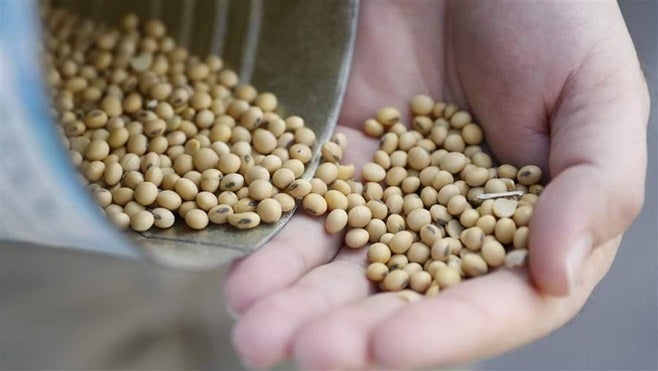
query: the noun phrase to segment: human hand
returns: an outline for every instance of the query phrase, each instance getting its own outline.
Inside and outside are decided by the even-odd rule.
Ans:
[[[548,334],[573,318],[611,265],[623,233],[639,211],[643,202],[648,108],[648,94],[628,32],[616,4],[547,4],[472,2],[371,3],[363,1],[355,58],[338,130],[349,134],[347,163],[360,164],[369,160],[378,143],[355,130],[383,104],[404,108],[412,95],[423,93],[468,107],[482,126],[495,157],[503,163],[540,165],[550,181],[532,214],[529,271],[501,269],[443,291],[436,297],[406,303],[394,293],[377,293],[365,276],[365,250],[342,248],[341,236],[325,234],[321,221],[299,214],[271,243],[234,265],[224,285],[229,306],[240,315],[233,334],[237,352],[252,366],[271,366],[291,356],[306,368],[360,368],[376,365],[394,368],[467,362],[507,351]]]

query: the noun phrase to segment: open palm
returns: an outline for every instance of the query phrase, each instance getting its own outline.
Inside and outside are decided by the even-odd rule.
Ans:
[[[550,333],[575,316],[611,264],[623,233],[641,209],[646,161],[645,139],[648,110],[648,94],[631,41],[616,3],[580,5],[477,2],[363,2],[361,6],[360,22],[354,62],[338,130],[347,133],[349,140],[346,162],[359,165],[369,160],[378,143],[357,131],[363,121],[385,104],[405,108],[411,96],[422,93],[467,107],[482,126],[494,156],[502,162],[541,165],[550,182],[535,209],[531,223],[529,270],[500,270],[480,278],[469,280],[434,297],[405,303],[396,293],[377,293],[365,276],[365,249],[357,250],[342,247],[342,236],[325,234],[321,220],[299,214],[265,247],[233,265],[224,287],[230,307],[240,315],[233,334],[236,350],[252,366],[270,366],[291,357],[304,366],[314,368],[406,367],[464,362],[507,351]]]

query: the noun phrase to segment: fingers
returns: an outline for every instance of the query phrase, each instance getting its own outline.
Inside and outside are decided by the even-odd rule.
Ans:
[[[298,213],[271,242],[247,257],[233,264],[223,286],[228,308],[238,314],[242,313],[257,300],[279,289],[290,285],[303,275],[315,267],[331,260],[336,255],[343,234],[329,235],[325,233],[323,224],[308,216]]]
[[[330,314],[317,321],[300,331],[294,343],[294,357],[302,368],[323,369],[355,369],[362,368],[370,364],[371,360],[370,349],[370,333],[374,332],[389,316],[408,303],[400,298],[398,293],[382,293],[367,298],[364,300]]]
[[[613,76],[603,75],[595,67],[589,66],[582,69],[574,79],[567,84],[563,98],[552,123],[550,167],[553,177],[540,198],[530,223],[532,232],[530,236],[530,264],[533,277],[540,288],[553,295],[566,295],[573,287],[577,273],[594,246],[606,241],[626,230],[642,208],[646,167],[646,127],[648,116],[648,102],[645,84],[638,72],[633,76],[633,66],[629,66],[630,73],[621,72]]]
[[[460,284],[441,293],[434,299],[413,303],[390,316],[371,336],[374,361],[388,368],[407,367],[435,364],[453,365],[489,357],[518,347],[544,336],[566,323],[581,309],[592,290],[609,269],[620,240],[618,238],[603,245],[589,257],[583,268],[583,278],[569,297],[552,297],[541,294],[528,284],[526,276],[520,272],[502,270],[486,276]]]
[[[290,356],[292,342],[297,331],[310,321],[317,319],[338,308],[365,298],[372,291],[372,286],[365,277],[365,250],[344,249],[331,263],[315,268],[292,286],[271,295],[253,305],[240,319],[234,328],[233,335],[234,346],[240,357],[253,367],[270,367]]]
[[[580,282],[576,291],[570,297],[552,297],[543,295],[528,284],[528,276],[522,271],[500,270],[487,276],[471,280],[444,291],[434,298],[426,298],[410,303],[402,301],[397,293],[382,293],[331,312],[313,321],[298,333],[294,346],[295,359],[305,369],[355,369],[379,366],[385,369],[406,369],[425,366],[445,366],[474,361],[513,349],[545,335],[562,325],[574,316],[585,302],[591,291],[608,270],[619,242],[618,238],[600,247],[589,259],[583,269],[585,279]]]

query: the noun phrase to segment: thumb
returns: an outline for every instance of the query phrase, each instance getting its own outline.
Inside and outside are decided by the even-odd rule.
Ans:
[[[551,295],[568,295],[578,284],[580,271],[594,247],[623,233],[639,213],[643,203],[646,166],[646,127],[648,119],[649,101],[645,82],[636,61],[622,66],[623,72],[603,73],[592,67],[584,66],[565,84],[560,102],[551,120],[551,139],[549,165],[553,180],[546,186],[537,204],[530,223],[530,270],[534,281],[541,290]]]

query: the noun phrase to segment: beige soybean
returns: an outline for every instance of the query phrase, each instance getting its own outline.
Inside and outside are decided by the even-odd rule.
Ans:
[[[391,126],[399,122],[401,118],[401,114],[396,108],[392,107],[384,107],[377,112],[376,118],[378,122],[385,126]]]
[[[346,210],[348,207],[348,201],[346,196],[341,192],[333,189],[327,191],[324,195],[325,200],[327,204],[328,210],[341,209]]]
[[[376,262],[387,263],[391,256],[391,251],[387,245],[379,242],[371,244],[368,248],[367,253],[367,257],[369,262]]]
[[[263,200],[272,196],[273,188],[272,184],[268,180],[262,179],[257,179],[252,182],[248,187],[249,197],[253,199],[258,201]]]
[[[198,188],[194,182],[186,178],[180,178],[175,181],[174,187],[175,191],[180,195],[183,200],[187,201],[194,200],[194,199],[198,193]]]
[[[120,212],[115,212],[117,213],[108,214],[108,217],[110,221],[116,228],[120,230],[124,230],[128,228],[130,226],[131,222],[131,218],[126,213]]]
[[[367,182],[363,187],[362,191],[360,192],[363,196],[366,201],[375,200],[382,200],[383,196],[383,190],[382,186],[378,183],[374,182]],[[355,193],[353,189],[354,194]]]
[[[513,199],[499,198],[494,201],[493,208],[493,212],[496,217],[503,218],[508,218],[514,215],[518,205],[518,201]]]
[[[144,181],[152,183],[156,185],[156,186],[160,186],[163,180],[164,176],[162,171],[161,168],[157,167],[152,167],[147,170],[146,171],[144,175]]]
[[[293,182],[286,188],[286,192],[293,197],[297,199],[301,199],[302,198],[310,193],[312,187],[309,181],[304,179],[298,179]]]
[[[408,215],[414,210],[418,209],[422,209],[424,204],[421,198],[416,194],[411,193],[413,194],[408,194],[403,197],[403,210],[404,214]]]
[[[497,221],[494,231],[495,238],[503,244],[508,244],[513,242],[513,239],[517,228],[513,220],[509,218],[502,218]]]
[[[505,249],[501,243],[495,240],[491,241],[484,242],[481,248],[481,253],[482,257],[485,261],[490,267],[496,267],[501,266],[504,262],[506,255]]]
[[[369,235],[369,241],[372,242],[377,242],[377,241],[381,242],[381,237],[387,232],[387,228],[385,222],[381,219],[371,219],[367,226],[365,228]]]
[[[408,258],[410,262],[415,262],[420,264],[424,264],[431,256],[431,251],[430,247],[422,242],[418,241],[419,242],[413,242],[409,248],[406,253]]]
[[[431,114],[435,104],[433,99],[427,95],[421,94],[413,97],[410,102],[410,108],[412,112],[416,115],[427,115]]]
[[[209,221],[215,224],[226,224],[228,221],[228,217],[234,213],[233,208],[229,205],[224,204],[220,204],[215,206],[208,211]]]
[[[387,217],[386,221],[387,231],[392,233],[396,233],[400,231],[402,231],[406,228],[406,224],[405,219],[402,215],[396,214],[392,214]]]
[[[354,176],[356,169],[354,165],[353,164],[347,165],[337,164],[338,170],[338,179],[343,180],[348,180],[354,177]]]
[[[485,234],[485,235],[489,235],[493,233],[496,225],[496,218],[492,215],[483,215],[478,218],[478,219],[476,223],[476,227],[480,228]]]
[[[430,252],[433,260],[440,261],[447,261],[453,250],[451,246],[456,240],[455,239],[441,238],[437,238],[431,246]]]
[[[387,264],[390,270],[398,269],[402,269],[408,265],[409,263],[407,256],[404,254],[393,254],[389,260]]]
[[[409,281],[409,287],[415,291],[420,293],[424,293],[430,286],[432,282],[433,278],[431,274],[425,271],[420,271],[411,275]]]
[[[338,167],[334,163],[327,162],[320,164],[317,168],[315,172],[315,177],[321,179],[324,183],[329,184],[336,180],[338,176]]]
[[[503,164],[497,167],[497,176],[501,178],[514,179],[516,179],[517,173],[518,173],[518,169],[514,166],[509,164]]]
[[[255,212],[243,212],[239,213],[233,214],[228,217],[228,222],[234,227],[241,229],[250,229],[255,227],[260,224],[260,216]]]
[[[382,282],[382,286],[384,290],[389,291],[398,291],[404,289],[408,285],[409,281],[409,274],[402,269],[394,269],[389,272],[386,276]]]
[[[376,163],[372,162],[363,165],[361,173],[364,179],[369,182],[378,182],[383,181],[387,174],[386,171],[383,167]]]
[[[292,211],[295,206],[295,199],[291,196],[285,193],[276,193],[272,198],[279,202],[284,213],[287,212]]]
[[[429,246],[431,246],[439,239],[443,237],[443,230],[437,226],[433,224],[425,224],[419,231],[419,235],[421,241]]]
[[[374,219],[378,219],[382,220],[386,218],[388,214],[388,209],[386,205],[383,201],[379,200],[369,200],[366,204],[371,213],[371,217]]]
[[[202,210],[207,211],[214,207],[214,206],[218,205],[218,201],[216,196],[212,192],[203,191],[196,194],[195,200],[197,207]]]
[[[138,232],[143,232],[149,230],[153,226],[154,222],[154,217],[152,213],[146,210],[142,210],[137,212],[130,217],[130,227],[134,230]]]
[[[302,206],[307,213],[311,215],[317,216],[322,215],[327,211],[327,203],[323,196],[315,193],[310,193],[303,197]]]
[[[124,205],[123,211],[131,217],[138,212],[147,209],[142,205],[140,204],[135,201],[130,201]]]
[[[135,187],[134,196],[135,200],[140,204],[144,206],[148,206],[152,204],[156,201],[158,194],[158,189],[156,185],[150,182],[144,181],[146,182],[142,182]]]
[[[398,254],[402,254],[406,252],[410,248],[413,241],[413,235],[409,231],[401,230],[395,233],[389,244],[389,246],[392,252]]]
[[[481,228],[475,227],[470,227],[472,228],[465,229],[461,235],[460,238],[463,244],[469,249],[475,251],[480,249],[482,245],[485,235]]]
[[[366,271],[366,275],[368,279],[374,282],[380,282],[389,274],[389,269],[384,263],[376,262],[368,265]]]
[[[102,160],[109,155],[110,151],[110,147],[108,143],[104,140],[98,139],[93,139],[89,144],[86,149],[85,154],[85,158],[91,161],[98,160]]]
[[[532,206],[519,206],[515,211],[513,217],[513,219],[515,223],[518,227],[527,226],[529,223],[530,218],[532,214],[533,210]]]
[[[263,223],[274,223],[280,220],[282,213],[282,208],[279,202],[272,198],[268,198],[259,202],[256,211],[260,218]]]
[[[471,253],[463,256],[461,260],[461,268],[467,275],[471,277],[475,277],[486,274],[488,272],[488,268],[487,264],[480,254]]]
[[[348,222],[348,216],[344,209],[333,209],[327,216],[325,222],[325,229],[328,233],[332,234],[337,233],[343,230],[346,226]]]
[[[207,213],[203,210],[199,209],[192,209],[187,212],[184,217],[185,222],[187,226],[191,228],[197,230],[205,229],[209,222],[209,218]]]
[[[367,206],[363,205],[357,205],[350,209],[348,213],[348,225],[353,228],[361,228],[366,226],[372,218],[372,214],[370,210]]]
[[[311,186],[311,193],[315,193],[324,196],[328,190],[328,186],[325,182],[318,178],[313,178],[310,180]]]
[[[238,192],[238,197],[240,198],[237,203],[236,202],[233,206],[235,213],[237,213],[256,211],[256,208],[259,202],[250,198],[245,195],[240,195]]]
[[[422,227],[431,223],[431,215],[428,209],[421,208],[416,208],[407,213],[406,222],[407,227],[413,231],[420,231]]]
[[[461,195],[461,191],[457,185],[453,184],[449,184],[441,188],[437,195],[437,201],[439,204],[447,207],[448,203],[453,197]],[[455,211],[459,210],[464,211],[460,209],[455,209]],[[452,215],[457,215],[453,213],[449,213]],[[460,203],[463,204],[460,199]]]
[[[110,191],[106,189],[102,188],[98,188],[100,189],[95,190],[93,194],[94,199],[97,203],[97,204],[103,208],[104,208],[110,205],[112,201],[112,195]]]
[[[501,179],[491,179],[486,182],[484,189],[485,193],[499,193],[508,191],[507,184]]]
[[[375,138],[380,136],[385,132],[385,128],[383,124],[376,120],[372,119],[367,119],[363,124],[363,131],[368,135]]]
[[[408,164],[412,169],[421,170],[425,168],[430,165],[430,155],[426,149],[416,146],[409,150],[408,157]]]
[[[527,226],[522,226],[515,231],[514,234],[513,238],[512,243],[515,249],[527,249],[528,247],[529,229]]]
[[[516,178],[518,182],[524,185],[529,186],[537,183],[541,180],[542,174],[541,170],[538,166],[532,165],[527,165],[520,168],[516,174]]]
[[[241,174],[235,173],[231,173],[226,175],[221,179],[219,187],[221,191],[237,191],[243,187],[244,183],[244,178]]]
[[[451,197],[450,198],[446,206],[449,213],[454,216],[458,216],[462,214],[466,209],[470,208],[470,205],[465,197],[460,194],[458,194]]]
[[[506,267],[511,269],[519,267],[525,264],[528,257],[528,249],[517,249],[508,253],[504,260],[504,264]]]
[[[456,269],[451,267],[438,267],[434,275],[434,279],[440,288],[443,289],[453,286],[461,282],[461,276],[460,272]]]
[[[468,228],[475,226],[480,217],[480,216],[479,212],[475,209],[470,208],[463,211],[459,218],[460,223],[465,227]]]
[[[296,177],[294,173],[291,169],[287,168],[280,168],[275,171],[272,175],[272,182],[277,188],[282,189],[287,187],[295,181]]]
[[[369,239],[369,234],[365,229],[361,228],[355,228],[348,231],[345,235],[345,243],[348,247],[353,248],[359,248],[364,246],[368,243]]]
[[[163,208],[156,208],[150,211],[153,214],[154,220],[153,224],[157,227],[162,229],[166,229],[172,227],[175,222],[175,216],[170,210]]]
[[[111,191],[112,193],[113,201],[114,203],[122,206],[133,199],[134,195],[134,191],[130,188],[126,187],[121,187]]]
[[[407,194],[416,192],[420,187],[421,186],[421,182],[419,177],[411,176],[403,180],[402,184],[400,186],[403,192]]]
[[[346,195],[346,198],[348,202],[348,206],[347,209],[350,210],[355,207],[358,206],[364,206],[366,205],[366,201],[364,197],[360,194],[356,193],[351,193]]]
[[[156,202],[160,207],[165,208],[169,210],[176,210],[181,205],[182,201],[181,196],[177,193],[171,190],[163,190],[158,193],[156,198]]]
[[[403,167],[407,167],[408,163],[408,152],[405,150],[397,150],[390,154],[390,155],[391,166]],[[415,140],[415,138],[414,137],[410,137],[411,142],[408,146],[412,146]]]

